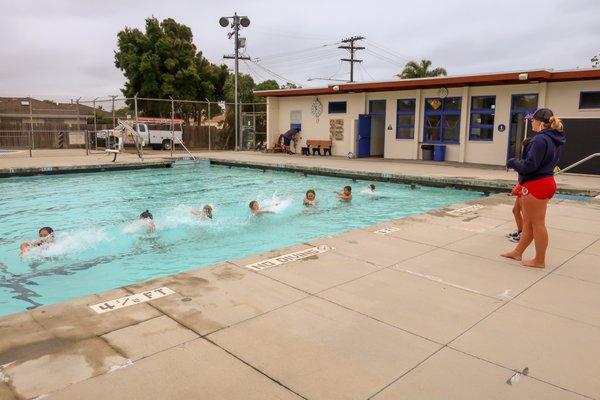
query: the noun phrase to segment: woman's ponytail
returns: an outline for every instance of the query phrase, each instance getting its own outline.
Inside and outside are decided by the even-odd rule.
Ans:
[[[563,131],[563,125],[562,120],[554,116],[553,116],[549,118],[550,127],[555,130],[559,131]]]

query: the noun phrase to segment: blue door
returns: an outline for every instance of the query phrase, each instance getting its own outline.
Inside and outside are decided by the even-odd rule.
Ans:
[[[371,132],[371,116],[366,114],[360,114],[358,121],[358,146],[357,157],[370,157]]]

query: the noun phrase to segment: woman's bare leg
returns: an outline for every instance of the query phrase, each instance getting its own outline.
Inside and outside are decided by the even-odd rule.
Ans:
[[[511,251],[501,254],[501,256],[513,259],[520,261],[522,260],[522,254],[531,243],[534,239],[534,235],[532,222],[528,212],[528,203],[525,199],[533,196],[530,195],[526,196],[523,196],[519,198],[520,207],[522,211],[522,216],[523,220],[522,225],[522,230],[519,242],[517,246]]]
[[[545,223],[545,219],[548,200],[540,200],[530,195],[523,201],[528,205],[526,205],[531,221],[535,246],[535,258],[528,260],[523,260],[522,265],[528,267],[541,268],[545,268],[545,258],[548,245],[548,235]]]
[[[518,231],[521,232],[523,229],[523,219],[522,215],[521,198],[520,196],[517,196],[512,210],[514,216]]]

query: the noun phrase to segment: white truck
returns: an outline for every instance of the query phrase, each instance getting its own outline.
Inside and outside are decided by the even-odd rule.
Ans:
[[[138,118],[137,122],[133,120],[119,120],[120,123],[129,125],[133,130],[137,132],[143,146],[150,146],[155,149],[170,150],[174,144],[183,143],[182,138],[184,120],[180,119],[159,118],[151,117],[146,117],[142,118]],[[134,144],[134,139],[131,133],[124,129],[123,125],[119,125],[114,131],[113,136],[119,138],[124,136],[124,144]]]

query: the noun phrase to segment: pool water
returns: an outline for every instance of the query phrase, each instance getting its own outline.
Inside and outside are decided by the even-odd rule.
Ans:
[[[377,196],[367,192],[370,182],[338,178],[220,166],[184,165],[173,168],[4,179],[0,183],[0,316],[157,277],[164,276],[357,228],[478,198],[482,193],[457,190],[421,187],[413,190],[407,185],[375,182]],[[55,240],[50,244],[32,249],[25,258],[20,257],[18,244],[36,238],[41,226],[51,226],[55,231]],[[263,206],[271,206],[276,213],[251,217],[247,203],[256,199]],[[153,213],[157,231],[150,232],[136,219],[146,208]],[[349,204],[337,200],[333,192],[346,185],[353,186],[353,199]],[[212,220],[192,215],[191,210],[211,203],[214,209]],[[316,189],[318,205],[309,208],[302,205],[305,191],[310,188]]]

